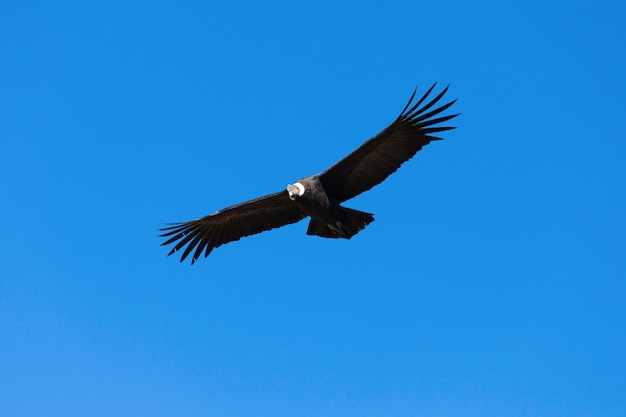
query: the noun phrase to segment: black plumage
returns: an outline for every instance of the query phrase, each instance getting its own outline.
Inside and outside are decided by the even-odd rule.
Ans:
[[[207,216],[189,222],[173,224],[161,229],[166,240],[162,245],[176,244],[168,255],[183,249],[181,262],[192,253],[192,265],[204,251],[205,258],[215,248],[247,236],[300,221],[306,217],[311,217],[307,234],[330,238],[344,238],[349,239],[374,220],[373,215],[344,207],[340,204],[370,189],[383,181],[424,146],[432,141],[442,139],[431,135],[455,128],[439,125],[457,116],[457,114],[439,115],[454,104],[455,100],[442,105],[438,104],[448,88],[443,89],[437,96],[427,101],[435,86],[434,84],[418,101],[413,104],[417,88],[397,119],[385,129],[327,170],[319,174],[301,179],[283,191],[223,209]]]

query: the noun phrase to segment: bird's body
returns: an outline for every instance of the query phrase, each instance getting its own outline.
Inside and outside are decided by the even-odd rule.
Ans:
[[[349,239],[374,220],[373,215],[342,207],[333,195],[328,195],[321,179],[321,175],[320,174],[298,180],[294,185],[297,190],[302,190],[302,193],[295,198],[292,194],[290,197],[294,202],[307,216],[311,217],[307,234],[330,238],[344,238]],[[287,187],[288,194],[290,190],[290,186]]]
[[[432,118],[450,107],[456,100],[429,111],[444,95],[447,88],[426,104],[424,102],[433,89],[434,85],[411,107],[415,92],[397,119],[385,129],[327,170],[319,174],[303,178],[288,186],[286,190],[230,207],[193,221],[175,224],[163,229],[163,237],[169,238],[163,245],[177,242],[169,255],[185,247],[181,257],[181,263],[193,250],[192,265],[204,251],[206,257],[214,248],[243,237],[297,222],[307,217],[311,218],[306,234],[330,238],[344,238],[349,239],[374,220],[372,214],[345,207],[341,204],[380,183],[430,141],[441,139],[430,134],[453,129],[453,127],[435,125],[454,118],[456,114]]]

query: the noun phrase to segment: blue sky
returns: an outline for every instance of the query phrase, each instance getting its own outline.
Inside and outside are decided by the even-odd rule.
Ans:
[[[531,416],[622,416],[626,414],[626,140],[623,124],[626,107],[626,6],[615,1],[525,2],[246,2],[22,2],[0,3],[0,218],[0,415],[5,416]],[[192,267],[166,255],[156,231],[165,222],[190,220],[236,203],[281,190],[295,179],[322,171],[392,122],[417,84],[422,91],[435,81],[450,86],[458,128],[424,149],[384,183],[346,205],[375,214],[377,220],[349,242],[306,236],[306,221],[221,247]]]

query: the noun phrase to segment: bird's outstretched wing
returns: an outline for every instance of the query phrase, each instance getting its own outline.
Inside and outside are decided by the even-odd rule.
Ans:
[[[321,180],[327,193],[334,196],[340,203],[356,196],[370,189],[383,181],[424,146],[432,141],[442,139],[431,134],[454,129],[454,127],[444,126],[435,126],[457,116],[457,114],[436,117],[454,104],[456,100],[432,109],[446,93],[448,87],[428,102],[426,101],[436,84],[434,84],[415,104],[411,106],[416,93],[416,89],[401,114],[392,124],[320,175]]]
[[[177,223],[161,229],[164,233],[159,236],[169,238],[161,245],[168,245],[178,241],[168,256],[180,250],[186,246],[181,256],[181,263],[193,250],[192,265],[205,250],[205,258],[213,249],[230,242],[239,240],[240,238],[297,222],[307,216],[289,199],[287,191],[283,191],[229,207],[204,217],[184,223]]]

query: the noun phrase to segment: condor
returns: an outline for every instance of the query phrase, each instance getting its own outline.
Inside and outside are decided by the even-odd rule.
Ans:
[[[161,230],[166,240],[162,245],[175,244],[168,256],[184,248],[180,259],[181,263],[192,253],[192,264],[204,253],[205,258],[215,248],[244,237],[297,222],[307,217],[311,218],[306,234],[330,238],[342,238],[349,239],[375,220],[372,214],[344,207],[342,203],[370,189],[383,181],[424,146],[432,141],[442,139],[431,135],[455,128],[441,125],[459,114],[440,115],[454,104],[456,99],[443,105],[439,104],[448,87],[429,100],[434,84],[418,101],[413,104],[417,88],[397,119],[378,134],[364,143],[357,149],[322,173],[301,179],[287,186],[286,190],[226,208],[201,218],[187,222],[171,224]]]

